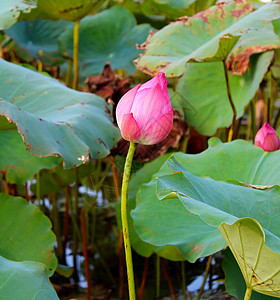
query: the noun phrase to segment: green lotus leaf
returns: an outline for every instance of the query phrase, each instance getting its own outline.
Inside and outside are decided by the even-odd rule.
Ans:
[[[94,158],[103,157],[109,153],[111,147],[116,143],[120,136],[119,130],[114,126],[106,112],[106,106],[103,99],[93,94],[78,92],[68,88],[56,80],[0,59],[0,78],[2,83],[0,87],[0,97],[4,100],[0,100],[0,115],[5,116],[9,122],[16,124],[17,129],[20,133],[29,152],[40,157],[59,155],[62,157],[67,168],[79,165],[86,160],[89,155]],[[3,125],[5,130],[10,129],[14,129],[13,125],[8,125],[6,120]]]
[[[87,17],[81,20],[79,30],[79,58],[80,72],[84,78],[102,71],[106,62],[109,61],[113,69],[124,69],[129,72],[133,72],[135,68],[132,61],[140,54],[136,47],[136,43],[141,44],[147,37],[151,28],[148,24],[136,25],[136,21],[134,17],[129,11],[122,7],[115,6],[96,15]],[[63,52],[72,57],[73,55],[73,34],[74,26],[68,28],[60,39],[61,48]]]
[[[138,171],[132,175],[129,183],[128,190],[128,212],[134,209],[136,205],[136,195],[139,188],[141,184],[146,183],[150,181],[154,173],[158,172],[160,168],[166,161],[170,156],[169,154],[165,154],[146,164]],[[148,243],[146,243],[140,239],[135,231],[133,221],[129,213],[128,214],[129,232],[132,246],[137,253],[143,256],[147,257],[155,253],[163,257],[173,260],[184,260],[184,258],[180,252],[177,248],[171,245],[167,247],[157,247]],[[118,226],[120,230],[122,229],[120,213],[120,200],[115,204],[117,216]],[[149,197],[149,193],[147,193],[147,197]]]
[[[5,32],[7,35],[15,40],[15,48],[18,55],[23,59],[28,62],[39,59],[45,64],[50,65],[57,65],[63,63],[65,60],[59,50],[57,40],[60,35],[64,32],[66,28],[70,23],[64,20],[60,20],[55,22],[48,20],[36,19],[32,21],[22,21],[15,24],[7,30]],[[38,54],[42,50],[42,55]]]
[[[234,74],[241,75],[245,74],[249,68],[249,59],[252,54],[264,52],[273,49],[278,49],[280,45],[279,37],[275,34],[273,25],[270,21],[280,18],[280,8],[278,3],[268,3],[252,13],[252,6],[244,1],[233,0],[235,1],[221,2],[216,5],[189,18],[182,18],[158,31],[157,33],[149,37],[142,47],[145,51],[136,63],[138,68],[147,73],[154,75],[160,72],[165,72],[168,77],[179,76],[185,72],[187,62],[205,62],[222,61],[226,60],[228,69]]]
[[[37,6],[36,0],[27,0],[29,1],[21,0],[10,0],[8,1],[1,1],[0,4],[0,30],[6,29],[13,25],[17,21],[19,17],[22,12],[28,13]]]
[[[159,177],[157,181],[157,194],[159,199],[172,198],[179,198],[187,211],[187,212],[197,217],[211,228],[218,228],[223,222],[230,225],[241,218],[250,217],[259,221],[265,231],[267,238],[266,245],[273,251],[280,251],[280,232],[277,220],[280,213],[280,208],[278,205],[278,199],[280,191],[280,186],[274,186],[270,188],[266,187],[259,188],[259,186],[253,185],[246,185],[234,180],[225,181],[216,181],[209,177],[200,178],[194,175],[187,170],[174,158],[170,158],[169,163],[170,167],[175,174]],[[220,242],[220,235],[218,231],[215,237],[204,239],[204,246],[212,243],[216,245],[216,239]]]
[[[40,158],[34,155],[27,151],[25,146],[20,135],[17,130],[9,130],[7,131],[0,131],[0,157],[2,158],[0,161],[0,170],[6,172],[6,179],[9,183],[22,184],[34,176],[39,170],[44,169],[49,169],[54,167],[58,165],[61,161],[61,157],[46,157]]]
[[[63,19],[69,21],[77,21],[81,19],[87,15],[94,13],[104,5],[106,5],[107,0],[99,0],[101,1],[93,0],[61,0],[57,1],[53,0],[37,0],[37,7],[30,12],[32,13],[26,14],[21,14],[21,19],[29,20],[33,19],[37,17],[43,17],[47,19],[51,19],[56,20]]]
[[[262,294],[273,296],[280,298],[280,274],[279,270],[280,260],[280,246],[279,248],[280,241],[279,237],[273,237],[273,242],[278,242],[278,252],[273,251],[265,245],[265,234],[260,223],[253,219],[249,218],[242,218],[235,222],[234,224],[230,225],[223,223],[220,225],[219,229],[225,239],[231,250],[242,272],[247,287]]]
[[[28,300],[32,299],[37,300],[57,300],[59,299],[48,278],[46,268],[43,264],[30,261],[18,262],[12,261],[0,256],[0,262],[1,266],[0,275],[0,299],[17,299]]]
[[[223,270],[225,274],[225,283],[226,289],[229,294],[234,296],[238,299],[243,299],[246,291],[246,284],[241,271],[234,257],[229,248],[228,248],[224,250],[223,249],[222,254],[224,257],[222,265]],[[251,300],[268,300],[277,299],[279,298],[269,296],[253,291],[251,296]]]
[[[233,113],[228,97],[223,64],[222,62],[207,62],[209,63],[189,64],[183,76],[179,80],[175,93],[172,97],[178,98],[180,108],[175,108],[179,111],[183,111],[183,115],[186,122],[195,127],[201,134],[210,136],[214,134],[218,128],[229,127],[232,121]],[[237,118],[239,118],[244,114],[244,109],[255,94],[258,89],[261,82],[270,65],[274,55],[273,51],[269,51],[258,56],[256,55],[251,58],[250,68],[244,76],[232,75],[228,72],[229,83],[232,97],[237,113]]]
[[[201,218],[190,212],[184,209],[183,203],[179,199],[173,195],[174,199],[159,201],[156,194],[156,178],[165,175],[172,174],[172,172],[165,163],[159,172],[154,173],[152,180],[147,184],[142,185],[137,195],[136,202],[136,208],[131,212],[135,228],[137,233],[142,240],[152,245],[164,247],[171,245],[178,248],[184,257],[190,261],[194,261],[200,257],[206,256],[223,248],[226,244],[222,236],[218,230],[219,222],[216,226],[211,226]],[[240,181],[250,185],[263,185],[268,186],[276,184],[280,182],[280,175],[278,171],[280,158],[280,151],[269,153],[264,152],[262,149],[242,140],[238,140],[230,143],[222,143],[218,138],[212,138],[209,142],[209,148],[201,154],[192,155],[188,154],[177,153],[173,156],[181,165],[192,173],[198,176],[209,176],[216,180],[224,180],[231,179]],[[243,186],[241,187],[228,183],[222,183],[231,187],[240,188],[251,191],[252,189]],[[237,216],[232,216],[232,223],[236,220]],[[265,190],[265,194],[269,194],[270,190]],[[185,187],[186,181],[180,182]],[[262,191],[257,190],[253,191],[258,193]],[[245,198],[243,206],[247,203]],[[206,181],[211,179],[203,178]],[[241,198],[244,199],[243,193]],[[277,194],[277,191],[272,192]],[[217,219],[216,214],[214,219]],[[208,205],[206,209],[208,212]]]
[[[175,19],[184,16],[190,16],[198,12],[206,9],[215,4],[216,0],[181,0],[177,1],[171,0],[145,0],[141,6],[142,11],[146,15],[163,15],[169,19]]]
[[[31,261],[44,264],[47,268],[48,276],[51,276],[55,271],[57,264],[57,260],[55,255],[53,246],[56,240],[54,233],[51,230],[51,221],[43,214],[39,208],[32,204],[29,204],[25,199],[18,197],[14,197],[4,194],[0,194],[1,205],[0,216],[0,237],[1,241],[0,250],[0,255],[10,260],[19,261]]]

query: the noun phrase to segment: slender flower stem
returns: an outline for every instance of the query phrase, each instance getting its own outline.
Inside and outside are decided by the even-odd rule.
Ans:
[[[115,189],[116,199],[117,201],[120,195],[119,186],[117,171],[115,163],[115,159],[112,155],[111,159],[112,161],[112,166],[113,180]]]
[[[158,299],[160,296],[160,258],[156,253],[156,298]]]
[[[74,70],[73,79],[72,88],[76,90],[78,85],[78,73],[79,69],[78,62],[79,41],[79,20],[75,21],[73,37],[73,62]]]
[[[250,104],[251,118],[251,122],[253,141],[254,141],[256,133],[256,125],[255,110],[254,100],[251,100]]]
[[[176,294],[170,278],[166,267],[163,259],[161,258],[160,257],[160,261],[162,268],[163,273],[168,283],[170,290],[172,294],[173,300],[177,300]]]
[[[144,291],[145,284],[147,276],[149,262],[149,258],[148,256],[145,260],[144,270],[143,273],[141,285],[139,295],[139,300],[142,300]]]
[[[87,237],[86,228],[85,213],[83,207],[81,210],[81,227],[82,231],[83,247],[84,261],[85,265],[85,269],[87,285],[87,295],[86,299],[89,300],[90,300],[90,292],[91,286],[89,266],[88,254],[87,249]]]
[[[210,255],[208,258],[208,259],[204,275],[203,281],[200,289],[196,298],[196,300],[199,300],[203,292],[209,272],[210,268],[213,255]]]
[[[248,287],[247,286],[246,292],[244,298],[244,300],[250,300],[251,299],[252,289]]]
[[[131,247],[129,235],[127,208],[128,185],[130,177],[132,161],[136,146],[136,144],[130,141],[130,145],[126,160],[124,170],[122,186],[121,203],[121,211],[122,225],[124,242],[126,262],[127,268],[128,286],[129,290],[129,300],[136,300],[135,288],[133,268],[132,257]]]
[[[236,110],[231,94],[229,81],[227,69],[225,60],[223,60],[223,64],[225,77],[227,90],[228,97],[231,107],[232,107],[233,115],[232,121],[228,136],[228,141],[229,143],[232,139],[234,127],[234,125],[236,118],[237,114]]]
[[[39,170],[36,174],[36,195],[38,203],[38,206],[41,210],[40,200],[41,196],[40,195],[40,172]]]
[[[25,182],[25,198],[28,203],[29,201],[28,187],[28,186],[27,182]]]
[[[267,81],[268,89],[267,106],[267,121],[270,125],[271,123],[271,113],[273,106],[273,96],[272,77],[271,72],[270,70],[267,74]]]
[[[43,55],[43,51],[41,48],[38,52],[39,54],[38,65],[37,69],[38,67],[38,71],[40,74],[43,70],[43,64],[41,58]]]
[[[182,280],[182,287],[183,299],[186,300],[187,300],[186,293],[186,280],[185,267],[185,263],[183,260],[181,263]]]

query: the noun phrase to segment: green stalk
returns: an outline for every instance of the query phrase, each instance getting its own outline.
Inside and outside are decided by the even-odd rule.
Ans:
[[[127,208],[128,185],[130,177],[131,169],[132,162],[136,146],[136,144],[130,141],[130,145],[126,160],[124,170],[122,186],[121,203],[121,211],[122,225],[124,242],[126,262],[127,268],[127,273],[129,293],[129,300],[136,300],[135,288],[133,268],[132,257],[131,247],[129,235]]]
[[[244,298],[244,300],[250,300],[251,299],[252,289],[248,287],[247,286],[246,292]]]
[[[41,209],[42,209],[40,203],[40,172],[39,170],[36,174],[36,194],[38,203],[38,207]]]
[[[234,126],[237,114],[235,106],[231,95],[230,86],[227,69],[225,60],[223,60],[223,64],[225,77],[227,90],[228,98],[233,112],[233,116],[231,126],[229,130],[228,137],[228,142],[231,142],[232,140],[234,128]]]
[[[271,123],[273,108],[273,94],[272,89],[273,91],[272,84],[272,77],[271,72],[270,70],[267,74],[268,93],[267,102],[267,121],[270,125]]]
[[[68,66],[66,75],[65,80],[66,85],[69,86],[70,86],[71,82],[71,78],[72,66],[73,62],[70,58],[68,61]]]
[[[186,280],[185,267],[185,263],[183,260],[181,263],[182,279],[182,287],[183,299],[186,300],[187,300],[186,293]]]
[[[79,69],[78,62],[79,41],[79,20],[75,21],[73,36],[73,68],[74,66],[73,79],[72,88],[76,90],[78,86],[78,73]]]
[[[250,103],[251,120],[252,134],[253,138],[252,136],[253,141],[254,141],[256,133],[256,126],[255,111],[254,100],[251,100]]]
[[[203,281],[197,296],[196,299],[197,300],[199,300],[203,292],[209,272],[213,255],[210,255],[208,258],[208,259],[204,275]]]
[[[160,296],[160,258],[157,254],[156,256],[156,298],[157,300]]]

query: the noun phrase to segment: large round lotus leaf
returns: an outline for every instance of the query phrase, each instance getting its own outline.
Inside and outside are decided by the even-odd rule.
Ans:
[[[243,299],[245,295],[246,289],[246,284],[241,271],[234,257],[229,248],[223,250],[222,253],[224,257],[222,267],[225,274],[225,283],[226,289],[229,294],[234,296],[238,299]],[[268,300],[277,299],[279,298],[269,296],[253,291],[251,296],[251,300]]]
[[[132,175],[129,183],[128,190],[128,216],[129,230],[131,242],[132,246],[136,252],[143,256],[149,256],[155,253],[163,257],[173,260],[184,260],[184,258],[180,252],[177,248],[171,245],[168,247],[157,247],[153,245],[144,242],[140,239],[135,231],[133,221],[130,215],[130,211],[134,209],[136,205],[136,195],[139,188],[142,184],[150,181],[154,173],[156,173],[169,157],[169,154],[165,154],[146,164],[138,171]],[[122,230],[121,220],[120,213],[120,200],[115,205],[117,216],[118,225],[120,230]],[[147,198],[149,195],[147,193]]]
[[[81,19],[87,15],[93,12],[106,1],[102,0],[58,0],[60,1],[54,0],[37,0],[37,6],[39,11],[49,16],[49,18],[58,19],[62,19],[70,21],[76,21]]]
[[[54,155],[58,154],[63,157],[66,167],[72,167],[80,164],[87,159],[89,155],[94,158],[103,157],[107,155],[112,147],[118,140],[120,136],[119,130],[113,125],[108,115],[105,111],[107,108],[103,99],[92,94],[79,92],[68,88],[56,80],[0,59],[0,96],[3,100],[0,101],[0,114],[6,117],[10,122],[15,123],[23,139],[28,151],[40,157]]]
[[[109,61],[113,69],[125,69],[129,72],[133,72],[135,68],[132,61],[140,54],[136,47],[136,43],[141,44],[147,37],[151,28],[148,24],[136,25],[136,21],[134,17],[129,11],[122,7],[115,6],[96,15],[87,17],[80,21],[79,36],[79,57],[80,73],[85,77],[102,71],[106,62]],[[72,57],[73,55],[73,25],[61,36],[60,41],[62,50]]]
[[[12,299],[31,300],[29,299],[38,300],[57,300],[59,299],[48,278],[47,275],[46,267],[42,264],[31,261],[18,262],[12,261],[0,256],[0,262],[1,266],[0,273],[0,299]]]
[[[193,61],[197,62],[216,61],[226,60],[228,68],[235,74],[243,75],[249,68],[249,59],[252,54],[264,52],[268,50],[280,48],[280,42],[279,37],[275,34],[273,26],[270,21],[280,18],[280,8],[278,3],[268,3],[252,13],[252,6],[244,1],[234,0],[227,2],[221,2],[216,5],[189,18],[182,18],[158,31],[157,33],[147,39],[142,48],[146,50],[137,62],[137,67],[147,73],[155,75],[160,72],[165,72],[167,76],[181,76],[185,71],[187,62]]]
[[[15,45],[17,54],[23,59],[28,62],[36,59],[40,59],[44,64],[51,65],[55,65],[63,63],[66,59],[63,59],[59,49],[57,40],[63,31],[64,32],[69,22],[62,20],[54,22],[52,21],[40,19],[36,19],[32,21],[22,21],[15,24],[12,27],[5,31],[7,35],[15,40]],[[42,49],[43,55],[39,55],[40,50]]]
[[[61,162],[61,157],[46,157],[40,158],[34,155],[27,151],[25,146],[19,133],[15,130],[2,131],[0,130],[0,171],[6,171],[6,180],[11,183],[22,184],[31,178],[37,172],[42,169],[49,169],[54,167]],[[0,119],[0,125],[1,123],[1,117]]]
[[[215,4],[216,0],[178,0],[180,1],[174,0],[145,0],[141,5],[142,12],[146,15],[163,15],[169,19],[175,19],[184,16],[190,16],[198,12],[206,9]]]
[[[280,260],[280,239],[273,236],[273,243],[278,243],[278,250],[276,253],[264,244],[272,243],[265,240],[265,234],[259,222],[250,218],[243,218],[230,225],[222,223],[219,228],[231,250],[242,272],[243,278],[245,279],[247,287],[262,294],[273,296],[280,298],[280,274],[279,270]],[[272,219],[275,216],[271,216]]]
[[[176,174],[162,176],[157,179],[157,195],[159,199],[173,198],[168,203],[174,199],[180,199],[186,210],[192,217],[186,216],[186,221],[185,226],[189,223],[191,227],[195,218],[205,223],[211,229],[220,229],[224,223],[231,225],[236,221],[242,218],[249,217],[259,221],[264,230],[267,237],[266,242],[267,247],[274,251],[280,251],[280,228],[278,223],[280,212],[279,202],[280,190],[280,186],[275,186],[271,188],[260,188],[257,186],[247,186],[236,181],[232,180],[230,182],[216,181],[208,177],[201,178],[194,175],[186,169],[174,158],[169,158],[169,163],[171,170]],[[207,230],[200,229],[196,234],[196,239],[201,241],[201,247],[209,249],[210,245],[220,246],[220,250],[225,246],[225,242],[220,244],[221,235],[218,230],[214,235],[200,239],[200,236],[204,234]],[[178,208],[178,211],[173,211],[174,216],[180,213],[183,208]],[[158,239],[165,239],[158,235]],[[171,228],[169,233],[172,234]]]
[[[208,62],[210,63],[189,64],[182,78],[179,79],[176,91],[172,97],[178,99],[179,107],[178,111],[183,111],[185,121],[195,127],[201,134],[210,136],[214,134],[218,128],[229,127],[232,121],[233,114],[231,106],[229,102],[228,97],[223,64],[222,62]],[[257,56],[252,57],[249,70],[244,76],[232,75],[228,72],[231,93],[237,113],[237,118],[241,117],[244,113],[244,109],[255,94],[274,56],[273,50]]]
[[[136,230],[140,238],[146,242],[158,246],[175,245],[189,261],[194,261],[200,257],[208,255],[220,249],[225,246],[225,242],[217,227],[210,226],[200,218],[188,212],[187,209],[184,213],[182,203],[177,199],[159,201],[156,195],[156,182],[155,178],[163,175],[172,174],[165,163],[159,172],[155,173],[152,181],[147,184],[142,185],[137,195],[136,208],[132,212],[132,216]],[[209,176],[216,180],[234,179],[248,184],[261,185],[272,185],[280,182],[280,175],[278,171],[280,159],[280,151],[269,153],[265,152],[260,148],[241,140],[223,144],[219,139],[212,138],[208,149],[200,154],[193,155],[178,153],[173,156],[185,168],[194,174],[200,176]],[[187,183],[184,181],[181,186],[184,187]],[[244,206],[249,201],[246,198]],[[261,191],[256,190],[254,191],[260,193]],[[207,230],[212,231],[207,234]],[[215,190],[219,191],[218,186]]]
[[[22,12],[29,13],[32,9],[36,7],[36,0],[27,0],[29,1],[23,0],[11,0],[7,1],[4,0],[0,1],[0,30],[6,29],[8,28],[15,23]]]
[[[55,255],[53,246],[56,240],[55,236],[51,230],[51,223],[47,217],[34,204],[30,205],[25,199],[18,197],[14,197],[4,194],[0,194],[1,207],[0,214],[0,238],[1,242],[0,249],[0,255],[8,259],[16,261],[29,261],[40,262],[47,266],[47,271],[49,276],[53,274],[57,265],[57,260]]]

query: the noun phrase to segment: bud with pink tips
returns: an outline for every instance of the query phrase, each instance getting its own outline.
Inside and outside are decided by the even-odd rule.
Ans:
[[[280,142],[277,134],[275,130],[270,126],[268,122],[265,122],[264,124],[257,133],[256,135],[254,144],[259,147],[261,147],[264,151],[271,152],[278,150],[280,147]]]
[[[155,77],[142,85],[140,84],[133,88],[124,95],[119,102],[116,109],[116,114],[117,122],[123,138],[131,142],[144,144],[146,145],[150,145],[158,143],[167,137],[171,130],[173,122],[173,111],[167,88],[167,83],[164,73],[160,73]]]

